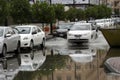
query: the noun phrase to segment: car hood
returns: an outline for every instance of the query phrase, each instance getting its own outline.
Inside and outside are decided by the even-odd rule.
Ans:
[[[19,34],[22,40],[24,37],[29,37],[31,35],[29,34]]]
[[[80,30],[76,31],[69,31],[68,34],[89,34],[93,31],[87,30]]]

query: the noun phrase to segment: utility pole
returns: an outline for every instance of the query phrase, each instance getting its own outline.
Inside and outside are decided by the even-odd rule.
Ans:
[[[52,22],[50,22],[50,34],[53,34],[52,26]],[[50,4],[51,7],[51,0],[49,0]]]

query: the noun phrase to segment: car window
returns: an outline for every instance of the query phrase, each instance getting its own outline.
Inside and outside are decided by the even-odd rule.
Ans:
[[[34,26],[32,29],[32,32],[37,32],[37,30]]]
[[[3,33],[4,29],[0,28],[0,37],[4,36],[3,35]]]
[[[29,27],[16,27],[16,29],[17,29],[19,34],[29,34],[31,30],[31,28]]]
[[[41,32],[40,28],[37,27],[37,31],[40,32]]]
[[[73,25],[75,26],[71,27],[71,30],[90,30],[91,29],[90,25]]]
[[[59,25],[59,29],[68,29],[73,25],[69,24],[61,24],[63,25]]]
[[[11,28],[6,28],[5,33],[6,34],[12,34],[12,32],[13,32]]]

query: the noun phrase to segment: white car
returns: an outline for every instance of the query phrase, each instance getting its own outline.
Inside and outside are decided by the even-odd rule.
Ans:
[[[28,48],[33,49],[33,46],[41,45],[41,47],[44,47],[45,46],[45,42],[46,38],[45,39],[45,34],[40,27],[33,25],[23,25],[19,26],[16,26],[15,29],[18,30],[19,35],[20,33],[21,39],[21,47],[24,48]]]
[[[1,55],[5,57],[8,51],[9,52],[13,52],[13,51],[18,54],[19,52],[20,54],[20,37],[18,33],[17,35],[11,27],[9,27],[1,26],[0,29],[0,54],[3,54]]]
[[[85,42],[89,42],[91,40],[96,38],[97,36],[97,29],[96,31],[95,26],[93,27],[91,23],[77,23],[75,24],[74,24],[68,32],[67,34],[67,38],[68,42],[74,43]]]

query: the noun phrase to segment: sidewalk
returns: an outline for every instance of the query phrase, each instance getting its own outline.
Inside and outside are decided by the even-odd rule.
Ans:
[[[47,35],[46,36],[46,40],[52,39],[53,37],[53,35],[49,34]]]
[[[46,40],[52,39],[54,36],[52,34],[46,33],[45,32],[46,38]]]

